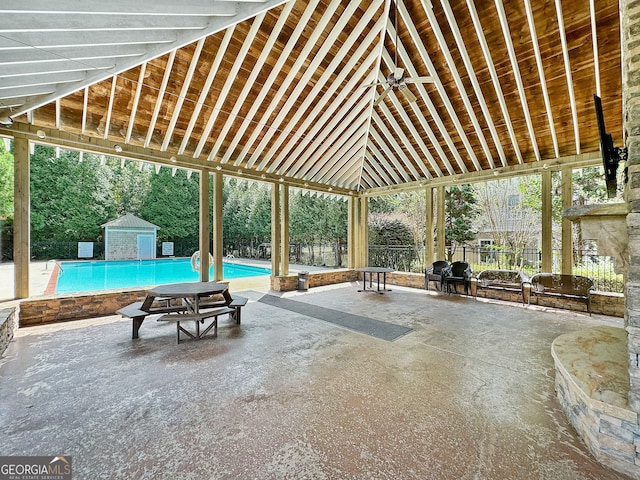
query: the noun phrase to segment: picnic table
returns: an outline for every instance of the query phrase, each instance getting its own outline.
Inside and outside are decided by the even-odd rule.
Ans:
[[[156,286],[148,291],[144,301],[131,304],[116,311],[123,316],[132,318],[133,324],[133,339],[138,338],[140,326],[148,315],[163,314],[157,320],[175,322],[177,327],[177,342],[180,343],[180,332],[193,339],[200,339],[214,328],[214,336],[217,335],[217,319],[219,315],[228,314],[235,319],[236,324],[240,324],[240,309],[247,303],[247,299],[242,297],[233,298],[226,284],[214,282],[185,282]],[[193,333],[184,328],[180,322],[195,321],[195,332]],[[210,324],[201,330],[201,325],[208,319],[213,319]],[[175,299],[181,299],[180,304],[171,301]]]

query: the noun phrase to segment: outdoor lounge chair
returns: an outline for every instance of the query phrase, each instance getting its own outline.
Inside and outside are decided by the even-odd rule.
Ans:
[[[464,285],[465,293],[467,296],[469,293],[469,288],[471,281],[472,270],[468,262],[456,261],[451,264],[445,271],[443,276],[444,286],[446,286],[449,293],[451,292],[451,285],[454,286],[455,293],[457,293],[457,285],[460,284]]]
[[[440,261],[436,261],[430,266],[425,270],[425,289],[429,291],[429,282],[438,282],[441,291],[443,288],[443,283],[442,281],[443,273],[450,264],[446,261],[442,260]]]

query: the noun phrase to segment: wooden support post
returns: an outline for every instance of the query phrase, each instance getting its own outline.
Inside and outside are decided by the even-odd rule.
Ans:
[[[219,281],[223,280],[223,205],[223,174],[217,171],[213,173],[213,251],[214,281]]]
[[[573,262],[573,246],[572,221],[563,217],[562,222],[562,255],[561,274],[572,274]],[[561,170],[562,180],[562,203],[563,209],[572,206],[573,195],[572,182],[572,175],[573,171],[571,167],[566,167]]]
[[[425,213],[426,217],[425,227],[425,268],[432,264],[435,260],[434,255],[434,237],[433,194],[434,190],[431,186],[425,189],[426,203]]]
[[[209,281],[209,275],[210,263],[209,259],[210,249],[210,242],[209,193],[210,181],[209,176],[210,172],[207,170],[200,171],[200,191],[199,220],[199,240],[200,262],[200,281],[205,282]]]
[[[356,240],[357,236],[356,231],[356,217],[355,210],[358,199],[354,196],[350,196],[347,202],[348,216],[347,220],[348,224],[347,237],[347,268],[351,269],[356,268]]]
[[[436,190],[437,202],[436,212],[437,216],[436,221],[436,254],[437,260],[446,260],[445,218],[445,186],[438,186]]]
[[[542,227],[541,231],[542,239],[542,243],[541,247],[542,253],[542,272],[547,272],[552,273],[552,257],[553,253],[552,248],[552,203],[551,194],[552,182],[551,171],[547,170],[542,172]]]
[[[281,267],[282,275],[289,275],[289,187],[286,185],[282,185],[281,188]]]
[[[30,294],[29,287],[30,277],[29,273],[30,259],[30,170],[29,141],[25,138],[15,137],[14,142],[14,252],[15,274],[15,298],[28,298]]]
[[[280,203],[280,190],[278,184],[272,184],[271,193],[271,251],[272,277],[280,276],[280,263],[281,241],[281,226]]]

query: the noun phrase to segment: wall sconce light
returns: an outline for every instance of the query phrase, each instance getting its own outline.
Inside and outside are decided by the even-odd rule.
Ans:
[[[121,153],[123,149],[122,148],[119,144],[115,144],[117,145],[114,145],[114,149],[117,153]]]
[[[217,171],[223,170],[221,169],[223,168],[219,165],[215,167]]]
[[[46,135],[44,131],[42,130],[37,130],[37,132],[36,134],[39,139],[45,139],[46,137]]]
[[[237,172],[237,173],[241,175],[243,172],[243,170],[242,169],[238,169]]]
[[[170,158],[170,162],[175,163],[177,162],[177,157],[175,156],[171,156]]]

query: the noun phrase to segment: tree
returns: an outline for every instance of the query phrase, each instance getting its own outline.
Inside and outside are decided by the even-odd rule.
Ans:
[[[101,233],[101,225],[113,217],[114,213],[111,188],[111,172],[109,168],[101,164],[94,155],[86,155],[84,162],[79,162],[78,153],[63,150],[57,159],[53,148],[36,145],[35,151],[31,158],[31,234],[34,241],[96,241]]]
[[[524,259],[523,250],[540,234],[540,211],[541,197],[540,188],[534,186],[540,179],[533,176],[506,179],[487,182],[476,187],[478,206],[481,212],[478,225],[492,235],[494,243],[494,248],[507,250],[507,267],[519,266],[523,267]]]
[[[14,204],[13,198],[14,178],[13,155],[6,149],[4,141],[0,141],[0,220],[4,220],[13,218]]]
[[[158,240],[186,241],[198,243],[199,233],[199,183],[197,174],[189,178],[184,170],[178,170],[174,177],[170,169],[165,168],[150,177],[149,189],[145,196],[140,214],[144,219],[160,227],[158,234]]]
[[[447,252],[448,261],[452,261],[453,256],[457,247],[466,243],[476,238],[476,234],[473,228],[473,221],[478,216],[477,202],[474,189],[471,185],[466,184],[459,187],[453,186],[447,189],[445,193],[445,235],[446,243],[448,247]]]

